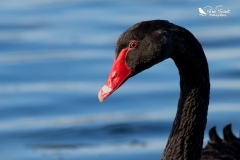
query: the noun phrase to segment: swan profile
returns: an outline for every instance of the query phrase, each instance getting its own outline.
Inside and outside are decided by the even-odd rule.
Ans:
[[[139,73],[168,58],[171,58],[175,63],[179,71],[180,79],[180,97],[178,103],[177,111],[168,140],[162,156],[162,160],[197,160],[201,158],[202,160],[213,159],[231,159],[236,160],[240,159],[240,139],[234,136],[231,130],[231,125],[227,125],[224,129],[224,138],[222,139],[217,135],[215,127],[210,130],[210,139],[206,147],[202,150],[205,126],[206,128],[210,91],[210,85],[208,63],[201,45],[191,32],[190,32],[184,28],[164,20],[154,20],[137,23],[121,34],[116,45],[115,56],[112,68],[106,83],[100,90],[98,94],[99,101],[101,102],[109,96],[121,86],[128,79]]]

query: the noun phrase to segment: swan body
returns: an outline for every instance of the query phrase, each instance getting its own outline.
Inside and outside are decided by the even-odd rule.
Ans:
[[[180,79],[180,97],[178,103],[177,111],[167,143],[164,151],[162,157],[163,160],[197,160],[201,158],[201,152],[203,155],[203,159],[207,157],[210,152],[215,149],[217,145],[223,142],[217,135],[213,128],[210,132],[213,135],[203,152],[202,151],[204,132],[207,121],[207,115],[209,102],[210,88],[209,73],[207,60],[201,45],[191,32],[182,27],[176,25],[164,20],[154,20],[141,22],[134,25],[124,32],[122,34],[117,41],[114,62],[106,83],[100,90],[98,94],[99,101],[101,102],[115,91],[129,78],[170,57],[175,63],[179,71]],[[239,138],[231,138],[227,137],[234,144],[237,139],[239,145]]]
[[[210,139],[207,144],[205,148],[202,150],[201,159],[202,160],[217,160],[215,159],[222,160],[240,160],[240,138],[237,138],[232,132],[231,128],[231,124],[229,124],[225,126],[223,130],[223,139],[221,139],[218,135],[216,131],[216,127],[211,128],[209,131],[209,135]]]

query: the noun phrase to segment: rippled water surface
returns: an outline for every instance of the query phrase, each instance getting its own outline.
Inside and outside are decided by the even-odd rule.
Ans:
[[[145,1],[114,1],[106,0],[100,1],[88,0],[21,0],[2,1],[0,3],[0,156],[0,160],[56,160],[60,159],[75,160],[93,160],[97,159],[108,160],[137,160],[160,159],[168,137],[176,110],[179,93],[179,77],[177,69],[173,61],[169,59],[130,79],[103,103],[99,103],[97,97],[98,91],[106,81],[112,62],[115,50],[115,43],[119,35],[125,30],[139,21],[155,19],[165,19],[188,29],[197,37],[203,46],[209,63],[211,82],[211,98],[210,102],[207,127],[204,141],[205,145],[209,137],[207,131],[213,126],[217,126],[218,131],[222,137],[222,128],[229,123],[233,123],[233,133],[239,136],[240,120],[240,16],[240,1],[180,1],[157,1],[153,0]],[[225,10],[231,10],[224,16],[201,16],[197,9],[207,6],[214,8],[219,5]]]

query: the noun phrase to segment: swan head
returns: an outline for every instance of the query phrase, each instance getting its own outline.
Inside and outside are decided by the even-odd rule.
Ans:
[[[99,101],[101,102],[115,91],[128,79],[144,70],[149,68],[158,63],[170,57],[172,52],[173,44],[170,32],[169,24],[172,28],[172,24],[167,21],[159,20],[152,21],[146,21],[138,23],[134,25],[120,35],[117,42],[116,47],[114,61],[108,78],[106,83],[100,90],[98,94]]]

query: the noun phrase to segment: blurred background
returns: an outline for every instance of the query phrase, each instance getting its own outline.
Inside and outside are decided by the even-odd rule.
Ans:
[[[216,125],[218,133],[222,136],[222,128],[232,122],[234,135],[239,136],[240,124],[240,23],[240,1],[213,0],[209,1],[187,1],[143,0],[135,1],[131,0],[121,1],[104,0],[100,1],[96,0],[0,0],[0,160],[90,160],[101,159],[105,160],[160,159],[168,137],[176,110],[179,94],[179,77],[177,69],[173,61],[169,59],[130,79],[103,103],[98,103],[97,94],[99,90],[105,83],[111,67],[115,50],[115,44],[118,37],[122,32],[134,24],[140,21],[155,19],[164,19],[186,28],[192,32],[202,44],[209,63],[211,79],[211,98],[210,102],[207,127],[205,132],[204,145],[208,140],[208,129]],[[231,10],[225,16],[209,15],[201,16],[198,9],[207,6],[214,8],[220,4],[223,10]]]

